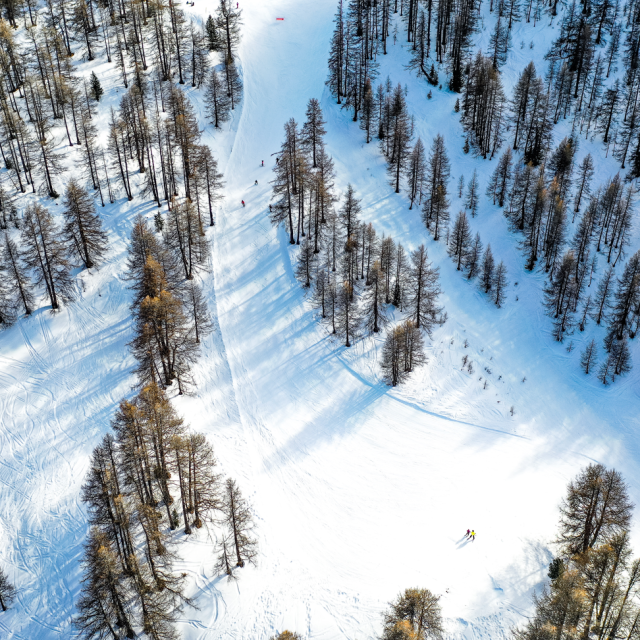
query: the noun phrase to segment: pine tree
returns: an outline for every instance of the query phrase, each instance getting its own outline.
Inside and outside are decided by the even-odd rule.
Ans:
[[[471,212],[472,217],[475,217],[478,208],[479,190],[477,171],[474,169],[471,181],[469,183],[467,189],[467,195],[465,203],[466,208]]]
[[[101,261],[108,247],[108,239],[106,234],[102,229],[102,222],[96,214],[93,198],[72,178],[67,184],[63,201],[63,214],[65,221],[63,229],[63,237],[71,253],[76,254],[81,263],[87,268],[91,268]]]
[[[448,253],[457,261],[457,270],[461,270],[461,266],[465,265],[471,242],[470,229],[467,217],[465,211],[460,211],[456,219],[453,230],[449,238],[449,242]]]
[[[90,80],[91,94],[95,101],[99,102],[104,92],[101,86],[101,84],[96,74],[92,71]]]
[[[493,298],[494,302],[499,309],[502,305],[506,296],[504,291],[508,285],[508,282],[506,277],[507,273],[506,265],[501,261],[496,268],[493,277],[492,290],[493,288]]]
[[[221,43],[219,39],[215,20],[210,14],[205,23],[205,28],[207,39],[208,46],[210,51],[219,51]]]
[[[44,285],[53,310],[59,309],[61,302],[71,302],[74,298],[74,287],[70,272],[70,266],[63,243],[59,240],[60,234],[52,216],[48,210],[38,204],[32,204],[25,211],[22,232],[22,238],[23,248],[22,257],[26,266],[33,270],[36,276],[35,281],[37,285]]]
[[[15,598],[17,594],[17,591],[2,568],[0,568],[0,607],[2,611],[6,611],[11,603]]]
[[[595,339],[592,339],[587,345],[581,354],[580,364],[585,374],[589,374],[593,368],[597,365],[597,348]]]
[[[487,293],[492,289],[494,281],[494,260],[491,249],[490,244],[488,244],[483,255],[481,269],[481,286],[485,293]]]
[[[445,323],[446,317],[442,314],[443,308],[437,306],[437,299],[441,291],[439,287],[439,275],[438,268],[434,268],[428,260],[427,251],[423,244],[411,254],[411,263],[408,274],[408,297],[407,304],[410,310],[410,317],[418,329],[422,329],[431,337],[434,326]]]
[[[231,554],[235,555],[236,566],[244,567],[246,563],[256,564],[257,550],[257,542],[253,536],[254,524],[250,509],[239,488],[233,479],[228,478],[226,482],[222,506],[223,514],[223,521],[230,533]]]

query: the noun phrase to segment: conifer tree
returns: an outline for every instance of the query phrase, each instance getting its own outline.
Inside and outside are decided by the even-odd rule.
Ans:
[[[481,269],[481,286],[485,293],[487,293],[492,289],[494,281],[494,260],[491,249],[490,244],[488,244],[483,255]]]
[[[362,310],[364,328],[370,333],[378,333],[380,329],[385,327],[388,321],[387,315],[384,304],[385,300],[384,295],[384,283],[385,275],[380,267],[380,263],[376,260],[370,270],[369,279],[370,283],[363,295]]]
[[[480,270],[481,263],[483,252],[483,248],[479,233],[476,233],[475,238],[470,243],[468,251],[466,255],[465,263],[464,265],[468,272],[467,277],[469,280],[477,276]]]
[[[95,73],[92,70],[90,82],[91,90],[91,94],[95,101],[99,102],[104,92],[102,88],[99,80]]]
[[[306,119],[302,127],[301,134],[301,140],[303,147],[311,156],[313,169],[317,169],[317,158],[320,148],[324,146],[323,138],[326,133],[325,123],[319,101],[315,98],[311,98],[307,104]]]
[[[224,66],[224,71],[226,83],[227,96],[232,110],[234,110],[236,105],[241,103],[243,86],[240,76],[234,61],[230,61],[227,59]]]
[[[59,309],[61,302],[68,302],[74,299],[74,288],[70,272],[70,266],[63,243],[59,240],[60,234],[52,216],[48,210],[36,203],[26,208],[24,216],[22,232],[23,251],[22,255],[25,265],[35,273],[35,284],[44,286],[53,311]]]
[[[418,640],[437,640],[444,635],[444,626],[442,618],[441,607],[439,603],[440,598],[427,589],[412,589],[404,590],[393,602],[389,603],[389,608],[384,617],[384,629],[381,640],[392,640],[396,638],[414,638]]]
[[[63,236],[70,252],[76,254],[82,264],[87,268],[91,268],[102,259],[108,247],[108,239],[106,234],[102,229],[102,222],[96,214],[93,198],[72,178],[67,184],[63,201],[63,214],[65,221],[63,229]]]
[[[345,347],[351,347],[352,341],[356,340],[359,336],[361,324],[361,318],[357,303],[357,292],[354,286],[346,279],[344,282],[336,284],[337,292],[336,291],[335,328],[335,333],[345,340]]]
[[[184,304],[190,315],[193,322],[194,334],[196,343],[200,343],[201,339],[210,334],[214,329],[205,298],[200,287],[192,280],[187,282],[184,291]]]
[[[257,550],[257,542],[253,536],[254,524],[250,509],[239,488],[233,479],[228,478],[225,486],[222,506],[223,512],[223,522],[228,528],[230,535],[231,552],[235,557],[237,567],[244,567],[246,563],[256,564]]]
[[[474,168],[474,170],[471,181],[469,183],[467,189],[467,196],[465,204],[466,208],[471,212],[472,217],[475,217],[478,208],[479,192],[479,188],[477,172]]]
[[[512,151],[509,146],[500,158],[497,166],[491,177],[487,190],[487,196],[492,198],[493,203],[503,208],[512,184]]]
[[[213,66],[207,76],[205,87],[205,101],[209,121],[216,128],[220,128],[223,123],[229,121],[231,105],[230,98],[227,92],[225,80],[221,77],[221,73]]]
[[[410,310],[410,317],[418,329],[423,329],[430,337],[435,326],[444,323],[446,318],[442,313],[442,307],[437,307],[437,299],[440,293],[438,268],[434,268],[428,260],[427,251],[423,244],[412,253],[408,276],[408,297],[407,304]]]
[[[610,301],[613,294],[615,281],[615,272],[613,267],[609,266],[599,283],[594,302],[594,310],[592,317],[599,326],[603,320],[607,321],[610,307]]]
[[[595,339],[592,339],[587,345],[581,354],[580,363],[584,373],[588,375],[591,371],[597,364],[597,348]]]
[[[465,265],[471,242],[470,230],[468,221],[465,211],[460,211],[457,217],[451,235],[450,233],[448,251],[449,255],[455,259],[457,264],[457,270],[461,270],[462,266]]]
[[[417,199],[420,206],[426,182],[427,170],[426,154],[422,140],[418,138],[409,156],[406,171],[407,188],[410,201],[410,205],[409,209],[411,210],[416,199]]]
[[[423,206],[423,219],[428,229],[433,229],[434,240],[438,240],[441,229],[445,227],[449,218],[449,202],[447,198],[448,190],[447,184],[450,176],[450,165],[442,136],[438,134],[434,140],[428,162],[427,181],[426,189],[427,193]]]
[[[358,224],[361,211],[360,200],[357,199],[355,195],[355,191],[352,185],[348,183],[343,205],[339,211],[339,218],[346,238],[352,237]]]
[[[575,202],[574,211],[578,213],[583,197],[589,197],[591,193],[590,183],[594,172],[594,164],[591,154],[587,154],[580,165],[578,172],[577,187],[574,199]]]
[[[507,269],[503,262],[501,261],[496,268],[493,277],[492,290],[493,288],[493,300],[497,307],[500,308],[504,302],[506,296],[505,294],[505,290],[508,285],[507,276]]]
[[[640,299],[640,251],[637,251],[630,259],[625,267],[622,277],[618,279],[618,285],[611,308],[608,330],[608,334],[615,337],[618,341],[623,340],[625,333],[629,332],[632,316],[638,306]]]
[[[11,302],[12,315],[18,314],[20,311],[26,315],[30,315],[35,305],[35,301],[33,293],[31,280],[21,260],[18,248],[16,244],[6,231],[5,231],[1,240],[2,244],[0,247],[0,265],[2,266],[3,276],[8,289],[8,295]]]

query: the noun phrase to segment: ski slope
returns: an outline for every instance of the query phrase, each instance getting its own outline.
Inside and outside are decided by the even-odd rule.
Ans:
[[[174,399],[180,413],[213,441],[222,472],[234,476],[254,507],[260,544],[259,567],[245,567],[236,583],[213,574],[213,541],[201,530],[187,540],[177,531],[178,570],[189,573],[189,592],[199,608],[184,610],[179,627],[184,639],[267,639],[286,627],[314,640],[369,640],[378,636],[384,605],[406,587],[426,587],[440,595],[450,639],[506,639],[509,628],[530,612],[532,590],[542,585],[552,555],[558,504],[569,477],[593,459],[618,468],[628,480],[633,501],[640,503],[638,390],[640,379],[640,354],[633,344],[635,370],[608,388],[582,374],[577,363],[585,335],[574,335],[574,352],[554,342],[540,303],[543,275],[527,273],[502,213],[484,198],[485,183],[495,164],[462,154],[463,136],[450,92],[432,89],[406,72],[402,35],[381,62],[380,77],[407,85],[409,109],[416,115],[416,132],[429,147],[436,132],[443,133],[452,163],[452,186],[478,168],[482,195],[479,216],[470,222],[508,267],[511,284],[503,310],[495,307],[456,271],[442,243],[434,243],[405,197],[388,187],[382,155],[325,91],[326,66],[335,0],[309,2],[244,0],[241,57],[245,96],[228,130],[214,137],[209,126],[204,133],[226,178],[225,199],[212,232],[212,271],[201,278],[216,325],[195,371],[196,395]],[[0,638],[37,640],[74,637],[70,624],[79,587],[79,561],[87,526],[79,495],[91,451],[105,432],[119,399],[133,394],[133,362],[126,345],[131,337],[126,283],[122,280],[127,237],[135,214],[153,215],[154,208],[134,198],[104,209],[112,247],[108,262],[94,274],[81,273],[80,299],[54,316],[44,307],[0,336],[0,562],[20,590],[16,604],[0,618]],[[302,122],[309,97],[320,97],[327,122],[327,146],[335,161],[339,194],[350,181],[363,201],[363,218],[412,250],[424,242],[440,272],[448,320],[428,342],[429,361],[405,386],[392,390],[381,382],[376,360],[382,339],[366,339],[347,349],[331,339],[316,319],[294,275],[296,249],[268,221],[271,171],[286,119]],[[551,39],[544,25],[517,25],[513,50],[504,74],[507,93],[529,58],[541,61]],[[598,155],[596,185],[618,170],[597,143],[580,146],[579,161],[588,150]],[[193,11],[205,17],[215,9],[212,2],[195,3]],[[465,353],[474,361],[474,375],[459,370]],[[493,23],[488,20],[477,46],[486,46]],[[478,531],[475,543],[462,539],[467,527]],[[199,92],[190,90],[192,99],[201,106]],[[461,207],[453,197],[452,216]]]

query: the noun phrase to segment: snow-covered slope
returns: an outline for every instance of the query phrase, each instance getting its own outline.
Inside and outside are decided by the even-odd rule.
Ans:
[[[531,592],[545,577],[560,499],[568,478],[591,459],[618,467],[630,483],[632,497],[639,502],[638,368],[608,389],[582,375],[577,364],[581,334],[572,353],[553,341],[540,303],[542,276],[528,274],[501,212],[482,197],[479,216],[471,223],[508,267],[511,284],[505,308],[498,310],[456,271],[443,246],[430,240],[417,212],[388,186],[382,157],[323,87],[335,0],[309,2],[244,0],[241,54],[245,97],[228,131],[214,138],[208,126],[204,138],[219,159],[226,180],[225,199],[213,231],[212,272],[202,279],[216,325],[196,369],[196,396],[175,398],[176,406],[192,426],[209,434],[224,472],[235,477],[255,508],[260,544],[259,568],[243,568],[240,581],[230,583],[212,573],[212,543],[202,530],[186,541],[176,536],[198,610],[186,609],[179,625],[184,638],[267,638],[286,627],[317,640],[376,638],[385,603],[407,586],[425,586],[439,594],[452,638],[500,638],[529,611]],[[20,590],[17,604],[0,618],[0,636],[34,640],[72,637],[70,622],[79,588],[79,565],[87,522],[78,496],[92,449],[106,431],[117,401],[132,393],[128,293],[123,278],[125,244],[134,214],[154,209],[135,201],[106,208],[106,221],[112,245],[109,262],[93,274],[82,274],[82,298],[54,317],[44,308],[0,336],[0,561]],[[367,338],[348,350],[331,340],[316,320],[292,272],[296,254],[282,230],[272,229],[267,216],[273,161],[288,117],[303,121],[308,98],[321,97],[328,128],[327,145],[336,162],[339,192],[351,181],[363,202],[364,218],[412,249],[424,242],[440,271],[448,322],[433,335],[427,364],[403,387],[392,391],[380,381],[375,357],[381,342]],[[428,145],[438,131],[445,136],[455,179],[478,168],[483,192],[494,163],[464,156],[454,94],[433,89],[433,100],[427,100],[428,87],[403,69],[408,58],[399,41],[381,61],[381,77],[407,85],[409,106],[416,117],[416,131]],[[515,49],[505,70],[507,90],[532,55],[540,64],[550,38],[544,26],[517,26]],[[597,183],[618,170],[596,144],[581,146],[599,154]],[[475,362],[474,375],[459,370],[465,353]],[[471,526],[479,533],[475,543],[464,542],[463,533]],[[214,4],[197,2],[192,10],[207,16]],[[488,41],[489,25],[478,42]]]

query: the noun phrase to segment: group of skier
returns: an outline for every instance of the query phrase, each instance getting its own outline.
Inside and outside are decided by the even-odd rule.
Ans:
[[[467,531],[465,535],[465,539],[475,541],[475,537],[476,535],[475,530],[473,530],[467,529]]]
[[[241,200],[241,203],[244,208],[245,206],[245,201],[243,200]],[[255,184],[256,187],[258,184],[258,180],[256,179],[254,184]],[[264,160],[261,161],[261,166],[264,167]],[[270,209],[271,211],[271,207],[270,205]]]

